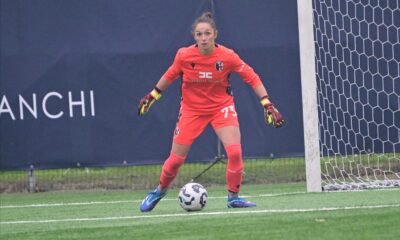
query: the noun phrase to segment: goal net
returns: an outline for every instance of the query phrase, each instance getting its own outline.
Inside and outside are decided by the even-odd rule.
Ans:
[[[400,2],[396,0],[313,0],[313,23],[315,51],[315,66],[317,85],[317,101],[319,129],[321,180],[323,190],[336,190],[393,187],[400,186],[400,8]]]

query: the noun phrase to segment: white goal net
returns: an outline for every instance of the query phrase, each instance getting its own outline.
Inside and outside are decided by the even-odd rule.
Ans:
[[[317,79],[317,91],[322,183],[323,190],[335,190],[391,187],[400,186],[400,0],[313,0],[314,35],[315,45],[315,67]]]

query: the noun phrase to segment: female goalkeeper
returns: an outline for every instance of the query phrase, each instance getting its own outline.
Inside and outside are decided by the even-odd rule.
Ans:
[[[216,43],[218,32],[211,13],[205,12],[195,20],[192,26],[192,32],[196,44],[179,49],[173,63],[161,78],[151,92],[141,99],[137,112],[141,116],[148,112],[152,104],[161,97],[162,92],[166,90],[178,77],[182,75],[182,97],[179,118],[174,132],[172,148],[169,156],[163,166],[158,187],[147,195],[140,205],[140,210],[144,212],[151,211],[162,198],[166,195],[168,187],[177,175],[179,168],[183,164],[193,142],[204,130],[210,123],[223,144],[227,154],[228,160],[226,172],[226,178],[228,193],[227,207],[232,208],[254,207],[256,204],[239,197],[243,171],[241,137],[237,114],[228,79],[232,71],[238,73],[245,82],[252,87],[255,93],[259,98],[264,110],[266,122],[280,128],[284,121],[281,115],[270,100],[266,90],[258,75],[232,50]]]

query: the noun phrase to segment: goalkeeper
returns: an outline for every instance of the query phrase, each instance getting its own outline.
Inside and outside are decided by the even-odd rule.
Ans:
[[[236,72],[247,84],[251,86],[258,97],[264,110],[264,115],[266,122],[278,128],[284,123],[282,116],[271,101],[264,86],[259,77],[250,66],[243,62],[239,56],[232,50],[216,43],[218,32],[211,13],[205,12],[195,20],[192,26],[192,33],[196,43],[188,47],[180,48],[177,53],[173,63],[161,78],[151,92],[141,99],[137,112],[141,116],[148,112],[153,103],[161,98],[162,94],[178,77],[182,75],[182,96],[179,116],[173,136],[173,142],[171,151],[162,168],[159,184],[155,190],[149,193],[140,205],[140,210],[144,212],[151,211],[162,198],[166,195],[168,187],[177,175],[179,168],[183,164],[193,142],[204,130],[210,124],[223,144],[228,158],[226,173],[226,179],[228,194],[227,207],[232,208],[238,208],[253,207],[257,205],[238,196],[241,187],[243,170],[241,136],[237,114],[228,78],[232,72]]]

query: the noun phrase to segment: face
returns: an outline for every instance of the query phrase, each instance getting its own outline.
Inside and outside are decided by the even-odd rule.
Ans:
[[[199,49],[202,53],[211,53],[215,46],[215,40],[217,36],[217,31],[213,29],[211,25],[208,23],[201,22],[203,23],[198,23],[194,30],[194,38]]]

